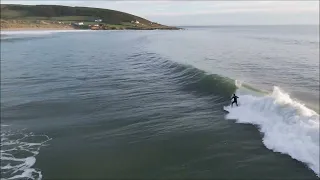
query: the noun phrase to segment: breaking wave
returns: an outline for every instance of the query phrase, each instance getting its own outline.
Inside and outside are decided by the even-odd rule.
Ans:
[[[283,154],[288,154],[292,158],[304,163],[319,176],[319,114],[293,98],[287,93],[275,86],[272,92],[261,90],[238,80],[235,80],[214,74],[209,74],[202,71],[191,66],[176,64],[171,64],[170,67],[175,80],[177,80],[177,84],[182,85],[184,90],[195,92],[199,94],[219,97],[229,105],[231,94],[236,92],[240,99],[240,106],[231,108],[230,106],[223,107],[228,113],[225,119],[234,119],[239,123],[244,123],[257,125],[261,133],[263,133],[263,142],[265,146],[275,152],[279,152]]]
[[[293,99],[286,93],[278,87],[274,87],[273,92],[266,95],[256,96],[249,94],[241,94],[239,89],[238,92],[241,105],[237,107],[224,106],[224,110],[230,112],[226,115],[226,119],[235,119],[237,123],[253,124],[259,127],[260,132],[263,134],[263,142],[265,146],[275,152],[279,152],[283,154],[287,154],[293,158],[304,163],[319,176],[319,130],[319,114],[297,101]]]

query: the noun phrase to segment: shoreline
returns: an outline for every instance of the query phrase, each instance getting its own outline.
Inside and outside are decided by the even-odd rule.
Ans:
[[[1,28],[0,31],[38,31],[55,30],[70,30],[81,31],[85,30],[92,31],[106,31],[123,30],[182,30],[180,29],[161,28],[149,29],[136,29],[132,28],[124,29],[113,29],[99,30],[85,29],[71,28],[73,27],[67,28],[42,28],[36,27],[38,28]]]
[[[23,31],[38,30],[79,30],[71,27],[69,28],[1,28],[0,31]]]
[[[128,25],[124,24],[120,25],[114,24],[106,24],[97,26],[85,25],[80,25],[82,26],[77,25],[57,24],[53,22],[46,22],[42,21],[41,20],[42,24],[21,20],[12,20],[12,22],[8,20],[5,20],[1,19],[0,30],[3,31],[20,31],[37,30],[41,31],[42,30],[96,30],[129,30],[181,30],[184,28],[172,27],[174,26],[156,25],[140,25],[132,24]]]

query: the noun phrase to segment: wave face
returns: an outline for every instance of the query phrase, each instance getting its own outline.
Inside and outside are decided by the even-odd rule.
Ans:
[[[231,108],[230,106],[224,107],[225,110],[229,112],[226,116],[226,119],[236,119],[237,123],[253,124],[258,126],[261,133],[263,133],[263,143],[267,148],[279,153],[287,154],[293,158],[304,163],[319,176],[319,117],[317,113],[309,109],[302,104],[292,99],[288,94],[284,92],[278,87],[274,87],[273,92],[268,95],[259,97],[251,95],[239,95],[241,106]]]
[[[319,176],[319,115],[315,112],[292,98],[286,93],[278,87],[274,87],[273,92],[270,93],[266,91],[258,89],[242,82],[214,74],[209,74],[194,67],[168,61],[164,61],[160,66],[165,66],[170,70],[170,74],[176,83],[182,85],[183,89],[198,94],[207,96],[208,95],[222,99],[223,102],[227,102],[231,94],[235,92],[239,94],[241,106],[232,108],[226,105],[223,109],[229,112],[226,116],[226,119],[236,119],[238,123],[254,124],[258,126],[260,131],[264,134],[263,142],[267,148],[279,153],[287,154],[293,158],[306,164]]]
[[[228,78],[213,74],[208,74],[196,68],[179,64],[171,64],[171,67],[175,69],[174,74],[179,77],[184,77],[180,79],[176,77],[177,79],[181,80],[185,90],[189,90],[204,95],[209,95],[223,98],[225,103],[232,93],[236,92],[239,96],[241,105],[237,107],[224,106],[224,110],[230,112],[226,115],[226,119],[236,119],[238,123],[254,124],[258,126],[260,131],[264,134],[263,142],[268,149],[288,155],[297,160],[306,164],[319,176],[319,115],[314,111],[308,108],[296,100],[292,99],[289,94],[286,93],[278,87],[274,87],[271,93],[258,89],[237,80],[234,81]]]
[[[174,81],[183,86],[183,90],[191,91],[202,95],[214,95],[218,97],[229,98],[230,94],[234,92],[236,89],[236,85],[232,82],[234,82],[234,80],[215,74],[209,74],[204,71],[198,69],[191,66],[184,65],[176,63],[170,62],[166,62],[167,66],[169,63],[171,71],[171,72],[174,77]]]
[[[135,64],[130,64],[134,69],[136,65],[137,66],[142,67],[147,70],[153,71],[158,73],[165,78],[167,82],[171,82],[181,87],[181,90],[190,92],[198,95],[205,96],[214,96],[217,98],[224,98],[224,100],[228,100],[231,94],[236,91],[237,86],[234,84],[234,80],[217,74],[210,74],[202,70],[196,68],[192,66],[179,63],[168,60],[162,57],[155,53],[140,53],[132,55],[127,59],[136,59]],[[147,59],[147,64],[141,63],[136,63],[140,59]]]
[[[42,174],[40,170],[33,167],[36,161],[36,156],[40,153],[40,148],[46,145],[45,143],[51,139],[45,135],[36,135],[32,133],[17,132],[7,131],[2,129],[9,125],[3,125],[1,128],[3,132],[1,134],[1,179],[42,179]]]

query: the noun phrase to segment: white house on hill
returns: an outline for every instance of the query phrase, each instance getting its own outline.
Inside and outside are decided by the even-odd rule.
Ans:
[[[135,21],[131,21],[131,23],[134,23],[139,24],[140,22],[136,20]]]

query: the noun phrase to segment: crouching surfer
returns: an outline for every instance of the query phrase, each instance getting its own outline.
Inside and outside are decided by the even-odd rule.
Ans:
[[[234,94],[233,95],[231,99],[232,100],[233,100],[231,104],[231,108],[232,107],[234,103],[238,106],[238,104],[237,100],[239,97]]]

